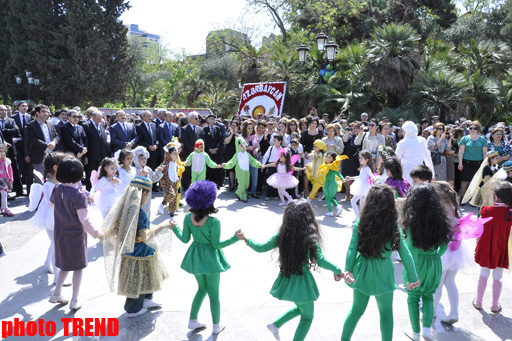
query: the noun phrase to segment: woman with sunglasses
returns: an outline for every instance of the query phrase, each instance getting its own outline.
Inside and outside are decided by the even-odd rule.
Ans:
[[[441,163],[437,164],[434,163],[434,168],[436,176],[436,180],[443,181],[447,181],[447,163],[446,158],[444,155],[444,151],[451,149],[451,141],[450,137],[446,135],[445,131],[445,127],[444,123],[438,122],[434,124],[432,136],[429,136],[427,140],[427,144],[429,151],[432,153],[430,154],[437,153],[441,154],[440,159]]]
[[[368,126],[369,131],[358,135],[354,142],[357,145],[361,145],[361,151],[369,151],[372,155],[372,157],[374,164],[377,164],[377,153],[379,145],[385,145],[385,137],[377,132],[378,127],[378,123],[376,119],[372,118],[369,122]]]
[[[287,132],[287,133],[290,137],[294,132],[299,133],[299,137],[300,135],[299,126],[299,122],[294,118],[293,118],[288,121]]]
[[[487,139],[480,135],[481,126],[479,121],[472,121],[469,126],[469,130],[470,134],[463,137],[459,144],[459,163],[458,168],[461,172],[461,198],[463,198],[470,182],[475,174],[478,170],[482,161],[487,153],[488,149]]]

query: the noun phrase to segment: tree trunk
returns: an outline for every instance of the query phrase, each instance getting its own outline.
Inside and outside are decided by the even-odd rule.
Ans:
[[[154,108],[156,104],[157,100],[157,98],[156,93],[152,98],[150,104],[149,108],[150,106],[150,108]]]
[[[388,91],[387,94],[387,106],[390,108],[394,109],[398,107],[399,107],[400,103],[399,102],[398,96]]]
[[[167,104],[167,108],[170,108],[172,104],[181,94],[181,92],[180,91],[176,91],[174,95],[172,97]]]

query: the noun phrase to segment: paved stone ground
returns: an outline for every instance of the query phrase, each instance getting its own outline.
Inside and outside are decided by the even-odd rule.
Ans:
[[[190,305],[196,289],[194,277],[182,270],[180,264],[188,246],[174,238],[172,256],[165,261],[171,277],[165,282],[163,291],[155,294],[154,299],[162,303],[162,308],[129,320],[123,310],[124,298],[109,291],[104,272],[101,244],[89,238],[89,266],[85,269],[80,296],[84,308],[74,313],[68,306],[54,305],[47,301],[53,287],[50,283],[54,278],[43,267],[49,242],[46,233],[30,226],[28,220],[32,215],[26,211],[27,199],[23,198],[9,203],[16,216],[12,218],[0,217],[0,238],[6,247],[8,255],[0,259],[0,320],[22,319],[26,321],[41,319],[56,321],[58,334],[53,337],[33,337],[29,339],[64,340],[62,317],[114,317],[119,319],[120,335],[94,339],[139,340],[274,340],[265,326],[291,307],[291,303],[277,300],[268,293],[278,273],[276,252],[257,254],[240,242],[224,250],[232,268],[221,275],[222,323],[228,327],[217,336],[211,334],[211,321],[208,298],[204,302],[199,318],[209,326],[198,333],[188,333],[187,324]],[[457,283],[460,293],[459,322],[453,326],[441,325],[440,318],[444,317],[448,299],[443,295],[432,330],[438,340],[512,340],[512,276],[506,270],[501,303],[504,309],[500,314],[490,313],[491,285],[484,296],[484,309],[478,312],[470,305],[476,290],[479,268],[475,266],[464,269],[457,275]],[[248,204],[234,201],[234,193],[221,190],[217,204],[219,211],[217,215],[222,223],[222,237],[227,238],[242,227],[248,237],[264,242],[278,229],[284,208],[277,206],[277,201],[266,202],[261,199],[250,199]],[[344,318],[352,305],[352,290],[342,282],[335,282],[331,272],[323,270],[314,274],[321,294],[315,305],[315,318],[306,340],[340,340]],[[349,227],[354,218],[349,202],[341,201],[344,213],[337,218],[323,216],[328,211],[323,202],[316,199],[313,203],[322,228],[325,256],[343,268],[351,233]],[[353,340],[380,340],[379,317],[375,300],[371,299],[366,312],[355,330]],[[407,295],[401,287],[394,293],[394,340],[407,340],[403,332],[410,329],[406,303]],[[298,322],[297,318],[280,329],[281,340],[292,340]],[[165,217],[155,214],[161,193],[154,194],[152,223],[157,224],[164,221]],[[395,269],[396,282],[401,283],[402,264],[397,261]],[[71,287],[65,287],[62,294],[71,297]],[[178,221],[185,215],[181,210]],[[85,337],[74,339],[90,339]]]

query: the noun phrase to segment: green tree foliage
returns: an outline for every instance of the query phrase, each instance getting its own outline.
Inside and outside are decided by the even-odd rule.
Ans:
[[[40,98],[48,103],[86,106],[93,103],[98,106],[109,101],[115,101],[124,95],[126,83],[126,71],[132,64],[127,52],[127,30],[122,23],[117,21],[120,15],[129,8],[127,0],[86,0],[79,2],[75,1],[27,0],[10,0],[8,4],[9,8],[7,17],[0,20],[7,20],[7,30],[11,43],[8,48],[10,59],[3,70],[7,80],[14,79],[14,75],[28,68],[41,79]],[[21,93],[10,90],[9,95],[17,98]]]
[[[229,88],[233,88],[238,86],[238,79],[237,74],[238,64],[234,57],[230,53],[225,55],[217,56],[213,56],[205,60],[200,66],[201,73],[204,74],[207,79],[211,81],[218,80],[226,82],[226,86]]]

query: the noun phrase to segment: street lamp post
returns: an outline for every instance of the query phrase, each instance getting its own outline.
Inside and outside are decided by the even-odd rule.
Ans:
[[[25,73],[27,80],[27,84],[26,84],[28,96],[27,100],[30,101],[31,88],[33,84],[35,87],[39,86],[40,82],[39,78],[36,77],[27,69],[26,68]],[[22,76],[18,75],[15,76],[16,83],[20,89],[21,90],[25,85],[22,84],[23,80]]]
[[[330,40],[328,36],[323,32],[322,32],[315,37],[317,44],[318,51],[321,53],[319,76],[320,75],[319,81],[322,85],[322,79],[327,82],[331,76],[334,72],[330,64],[334,61],[337,52],[336,50],[338,46],[334,41]],[[306,44],[302,44],[295,50],[298,52],[299,61],[302,65],[306,64],[308,52],[310,49]],[[325,59],[324,56],[324,51],[325,53]]]

